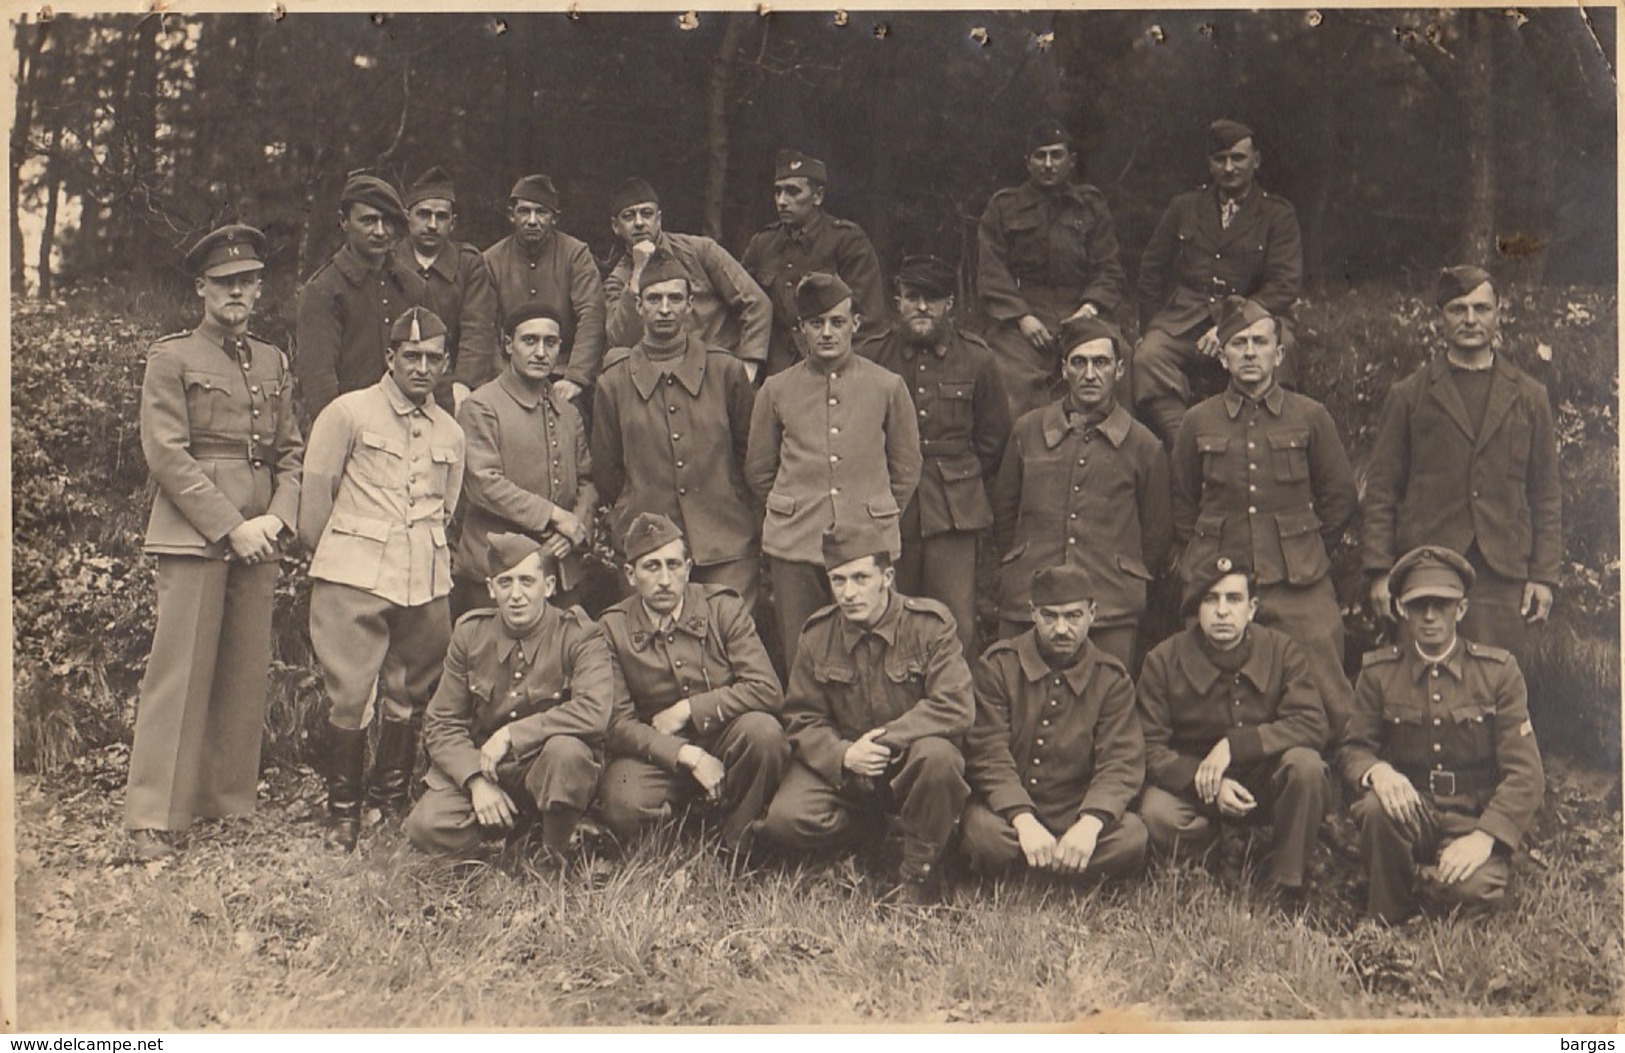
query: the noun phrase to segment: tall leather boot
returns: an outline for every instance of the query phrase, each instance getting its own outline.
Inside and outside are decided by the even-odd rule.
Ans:
[[[328,846],[348,852],[354,850],[359,834],[363,777],[366,747],[366,729],[343,729],[329,725],[326,774],[329,826],[323,840]]]
[[[582,814],[580,809],[555,806],[543,812],[540,822],[542,847],[547,858],[555,862],[561,862],[568,857],[571,839]]]
[[[368,802],[389,814],[399,814],[405,810],[416,757],[416,729],[414,723],[407,721],[381,720],[380,733],[367,783],[366,797]]]
[[[903,856],[900,867],[900,882],[897,890],[898,900],[902,905],[926,907],[940,903],[942,883],[938,865],[944,848],[905,834],[903,844]]]

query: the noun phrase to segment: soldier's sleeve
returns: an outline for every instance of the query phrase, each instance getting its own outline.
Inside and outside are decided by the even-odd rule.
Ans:
[[[1195,428],[1191,416],[1188,412],[1181,425],[1169,458],[1172,523],[1174,544],[1181,552],[1193,537],[1201,503],[1203,488],[1202,469]]]
[[[918,486],[923,468],[919,431],[913,403],[902,379],[891,374],[885,422],[886,453],[889,487],[899,509],[906,509]]]
[[[599,272],[585,244],[578,246],[569,262],[570,298],[576,321],[573,344],[563,372],[565,378],[584,388],[593,384],[600,370],[605,347],[605,295]]]
[[[608,646],[601,630],[576,609],[564,613],[566,638],[564,652],[571,697],[559,705],[508,725],[512,751],[517,758],[524,758],[540,750],[548,739],[557,735],[574,736],[595,746],[603,742],[609,725],[615,694],[615,676]]]
[[[1111,213],[1102,196],[1096,205],[1088,233],[1086,249],[1093,273],[1081,296],[1082,301],[1096,303],[1103,315],[1112,315],[1120,307],[1127,282],[1126,274],[1120,259],[1120,247]]]
[[[282,383],[277,394],[278,406],[278,424],[275,443],[278,458],[274,469],[273,494],[266,512],[281,520],[290,533],[296,531],[303,468],[304,444],[296,414],[293,377],[283,357],[284,373]]]
[[[472,504],[493,513],[527,531],[541,533],[549,529],[555,503],[546,497],[527,490],[514,483],[504,475],[497,415],[478,398],[468,398],[458,411],[457,419],[465,434],[466,464],[463,485]]]
[[[1275,315],[1290,315],[1301,290],[1303,267],[1302,238],[1294,207],[1283,199],[1271,198],[1276,207],[1276,215],[1272,221],[1261,284],[1251,297]]]
[[[1370,573],[1386,573],[1396,561],[1398,508],[1407,490],[1410,459],[1410,405],[1407,388],[1395,384],[1387,395],[1367,465],[1362,531],[1362,566]]]
[[[434,695],[427,707],[424,720],[424,742],[430,761],[461,787],[480,770],[480,751],[474,743],[472,731],[476,701],[469,688],[469,641],[473,628],[465,624],[454,630],[445,658],[443,671]]]
[[[1533,540],[1529,564],[1531,580],[1556,587],[1559,582],[1562,549],[1560,472],[1553,414],[1546,390],[1531,383],[1535,390],[1528,396],[1532,412],[1531,450],[1527,469],[1526,484]]]
[[[189,451],[190,423],[183,368],[179,357],[154,348],[149,354],[141,391],[140,429],[143,452],[152,478],[196,530],[212,543],[220,540],[245,521],[236,504],[217,487]]]
[[[754,401],[751,417],[744,466],[745,481],[755,496],[758,504],[762,503],[772,488],[779,469],[783,426],[774,401],[774,385],[765,385]],[[785,631],[795,631],[793,626]]]
[[[456,511],[465,485],[467,461],[467,446],[466,435],[453,419],[456,437],[456,454],[448,473],[443,503],[448,523]]]
[[[735,463],[743,467],[747,459],[753,414],[757,395],[745,370],[741,368],[725,370],[724,375],[728,382],[726,395],[729,426]]]
[[[1504,654],[1504,663],[1499,666],[1494,682],[1495,760],[1501,779],[1478,821],[1478,828],[1515,849],[1531,825],[1544,796],[1544,770],[1528,711],[1526,683],[1514,657]]]
[[[1012,321],[1031,313],[1032,309],[1020,292],[1015,279],[1008,268],[1009,247],[1004,233],[1002,210],[996,193],[989,201],[978,225],[977,290],[983,308],[989,316],[999,321]]]
[[[1170,294],[1173,277],[1171,272],[1178,254],[1178,237],[1179,219],[1174,205],[1164,212],[1143,251],[1136,289],[1142,328],[1165,305]]]
[[[1171,486],[1168,457],[1160,441],[1147,444],[1147,451],[1139,473],[1137,498],[1142,537],[1142,555],[1148,569],[1155,577],[1165,565],[1174,534]]]
[[[1340,539],[1344,530],[1353,519],[1358,509],[1358,494],[1355,476],[1340,435],[1328,411],[1322,405],[1313,406],[1310,443],[1310,478],[1316,515],[1321,521],[1320,533],[1327,548],[1331,549]]]
[[[312,427],[310,441],[306,449],[298,513],[298,539],[307,551],[314,552],[332,513],[333,505],[343,478],[353,439],[352,417],[344,405],[330,405],[316,419]]]
[[[461,308],[458,359],[453,379],[472,390],[495,377],[499,373],[498,332],[500,326],[495,280],[483,254],[466,245],[461,260],[465,281]]]
[[[641,339],[643,332],[642,320],[638,308],[637,291],[630,286],[631,266],[630,257],[622,257],[603,279],[603,288],[606,305],[606,344],[610,347],[632,347]],[[626,265],[626,272],[622,272],[622,263]]]
[[[837,267],[840,277],[853,289],[856,308],[863,318],[865,328],[883,325],[887,318],[887,301],[882,280],[880,260],[872,244],[865,234],[855,228],[849,228],[845,236],[840,238],[837,244]]]
[[[773,310],[770,299],[746,269],[716,242],[707,239],[701,243],[700,260],[719,297],[733,309],[740,321],[739,347],[735,351],[738,358],[746,362],[763,363],[767,360]]]
[[[577,473],[577,492],[572,511],[584,525],[590,537],[594,529],[597,509],[601,497],[595,485],[595,467],[584,423],[574,405],[566,404],[561,415],[567,415],[572,429]]]
[[[1144,740],[1147,778],[1152,783],[1171,793],[1177,794],[1190,790],[1201,759],[1179,753],[1171,747],[1172,734],[1170,657],[1167,652],[1155,650],[1146,658],[1136,693],[1136,708]]]
[[[838,786],[845,780],[844,755],[854,742],[844,738],[833,720],[829,703],[814,674],[814,659],[805,634],[790,671],[784,706],[786,733],[798,759],[831,784]]]
[[[910,709],[884,725],[885,730],[875,740],[895,751],[904,751],[918,739],[929,736],[955,737],[969,730],[975,720],[975,706],[972,679],[952,618],[944,612],[928,633],[923,633],[925,645],[924,695]]]
[[[712,606],[717,616],[715,630],[732,673],[730,684],[690,696],[691,721],[696,730],[704,734],[715,732],[737,717],[749,712],[764,712],[776,715],[783,709],[783,692],[751,615],[742,600],[725,596],[723,601]]]
[[[613,508],[622,494],[625,482],[624,450],[619,419],[619,406],[612,393],[612,384],[601,383],[595,387],[593,398],[593,417],[594,425],[590,439],[595,480],[599,494],[607,506]]]
[[[1319,751],[1324,748],[1329,732],[1329,722],[1325,707],[1302,650],[1294,640],[1286,639],[1281,654],[1282,673],[1281,696],[1274,719],[1257,725],[1233,728],[1226,735],[1231,747],[1232,763],[1238,765],[1278,756],[1289,748],[1303,746]]]
[[[1012,436],[1005,449],[1001,465],[990,489],[990,502],[993,514],[993,536],[995,552],[1001,557],[1010,551],[1018,524],[1023,478],[1022,453],[1019,436]]]
[[[1383,674],[1373,670],[1369,654],[1355,684],[1353,708],[1336,755],[1337,765],[1348,787],[1358,789],[1367,771],[1381,760],[1382,730]]]
[[[1009,403],[998,368],[990,356],[984,356],[973,389],[973,411],[972,443],[981,465],[984,485],[991,483],[1000,468],[1013,424],[1010,413]]]
[[[321,271],[299,291],[296,313],[296,354],[294,363],[304,410],[313,421],[339,393],[340,387],[337,372],[337,359],[343,323],[337,301],[320,279]]]
[[[1112,677],[1097,721],[1094,736],[1094,771],[1079,808],[1079,816],[1092,812],[1107,818],[1106,826],[1120,819],[1130,803],[1139,793],[1145,780],[1146,752],[1141,724],[1135,712],[1135,695],[1133,682],[1126,673]]]
[[[1029,795],[1021,783],[1011,748],[1012,727],[1010,699],[997,662],[985,654],[978,659],[973,677],[976,714],[971,731],[967,734],[965,750],[965,776],[974,791],[982,795],[990,809],[1008,821],[1023,812],[1034,813],[1036,809]]]
[[[643,760],[670,772],[678,772],[677,755],[686,741],[676,736],[663,734],[638,716],[626,682],[618,654],[614,646],[610,644],[608,651],[613,676],[612,709],[605,741],[607,753],[612,756],[628,756]]]

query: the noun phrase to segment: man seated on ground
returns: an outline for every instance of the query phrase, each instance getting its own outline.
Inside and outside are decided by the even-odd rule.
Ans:
[[[625,537],[625,572],[634,594],[604,612],[600,621],[619,675],[607,745],[609,759],[595,809],[621,840],[630,840],[641,825],[670,815],[675,804],[697,797],[718,808],[724,846],[746,848],[790,758],[790,748],[777,717],[784,697],[750,613],[739,594],[727,586],[690,583],[693,566],[683,532],[664,514],[640,513]]]
[[[1526,684],[1510,652],[1460,638],[1457,626],[1466,613],[1475,572],[1467,558],[1443,546],[1423,546],[1401,557],[1390,572],[1391,589],[1410,641],[1368,653],[1356,687],[1355,709],[1337,759],[1349,785],[1364,792],[1352,809],[1361,829],[1360,848],[1369,883],[1366,913],[1393,924],[1416,913],[1418,889],[1447,904],[1493,908],[1504,900],[1512,853],[1530,827],[1544,795],[1544,771],[1528,713]]]
[[[1264,876],[1273,893],[1289,908],[1302,904],[1306,866],[1332,790],[1328,769],[1320,754],[1327,738],[1328,718],[1301,647],[1284,634],[1254,623],[1258,602],[1252,569],[1242,558],[1220,555],[1193,566],[1181,613],[1197,623],[1161,643],[1147,655],[1138,685],[1138,707],[1145,738],[1148,784],[1139,809],[1154,848],[1164,855],[1207,851],[1219,837],[1219,820],[1255,820],[1266,814],[1272,826],[1272,849]]]
[[[424,735],[431,766],[425,779],[428,788],[403,825],[410,842],[423,852],[462,857],[478,850],[483,840],[514,832],[524,820],[539,819],[543,850],[550,862],[564,860],[579,818],[592,801],[600,768],[599,754],[611,712],[614,678],[612,661],[601,632],[580,608],[561,610],[547,602],[556,585],[556,564],[542,543],[528,536],[501,533],[490,536],[486,562],[492,569],[488,584],[495,607],[473,610],[457,622],[446,657],[444,672],[427,712]]]
[[[961,651],[953,618],[941,604],[896,593],[888,536],[878,525],[841,526],[822,535],[824,561],[835,604],[816,611],[806,622],[789,681],[784,712],[796,758],[769,807],[761,835],[786,848],[803,852],[854,840],[858,816],[897,815],[903,836],[899,894],[904,903],[933,904],[940,892],[938,865],[969,794],[959,742],[974,720],[972,678]]]
[[[1096,589],[1088,571],[1072,563],[1037,571],[1030,584],[1032,629],[995,644],[982,655],[975,672],[976,721],[966,746],[966,775],[975,793],[962,816],[962,848],[977,870],[992,874],[1024,863],[1031,868],[1090,878],[1127,876],[1142,867],[1148,838],[1140,817],[1126,810],[1145,779],[1144,737],[1134,709],[1134,686],[1124,664],[1088,640],[1096,606]]]

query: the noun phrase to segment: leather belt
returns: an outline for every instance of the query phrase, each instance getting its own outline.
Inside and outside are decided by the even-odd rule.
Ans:
[[[258,467],[268,459],[267,450],[264,446],[249,442],[198,441],[188,444],[188,450],[194,458],[217,460],[245,460]]]
[[[921,456],[934,457],[951,456],[966,453],[972,451],[968,439],[921,439],[920,444]]]

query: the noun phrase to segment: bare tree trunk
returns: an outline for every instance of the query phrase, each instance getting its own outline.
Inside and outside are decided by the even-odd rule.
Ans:
[[[11,291],[14,296],[20,297],[26,294],[26,280],[24,260],[25,249],[19,215],[21,207],[22,182],[21,171],[28,158],[29,140],[32,133],[33,103],[33,72],[48,31],[45,23],[35,24],[30,31],[24,21],[17,28],[17,41],[19,56],[14,124],[11,135],[10,202],[9,228],[12,260]]]
[[[47,301],[52,294],[51,257],[53,253],[61,183],[60,164],[56,156],[60,144],[61,128],[60,123],[51,130],[49,146],[47,150],[46,207],[38,259],[38,300]]]
[[[1495,26],[1489,21],[1500,16],[1495,12],[1463,12],[1458,60],[1459,80],[1459,99],[1464,120],[1467,152],[1466,207],[1458,250],[1459,260],[1487,264],[1492,261],[1496,250],[1495,163],[1495,133],[1493,103],[1493,59]]]
[[[735,61],[751,19],[757,17],[747,12],[732,12],[724,15],[725,23],[723,39],[711,68],[707,94],[708,164],[704,198],[703,234],[721,242],[723,235],[723,215],[729,154],[730,129],[729,122],[729,93]]]

